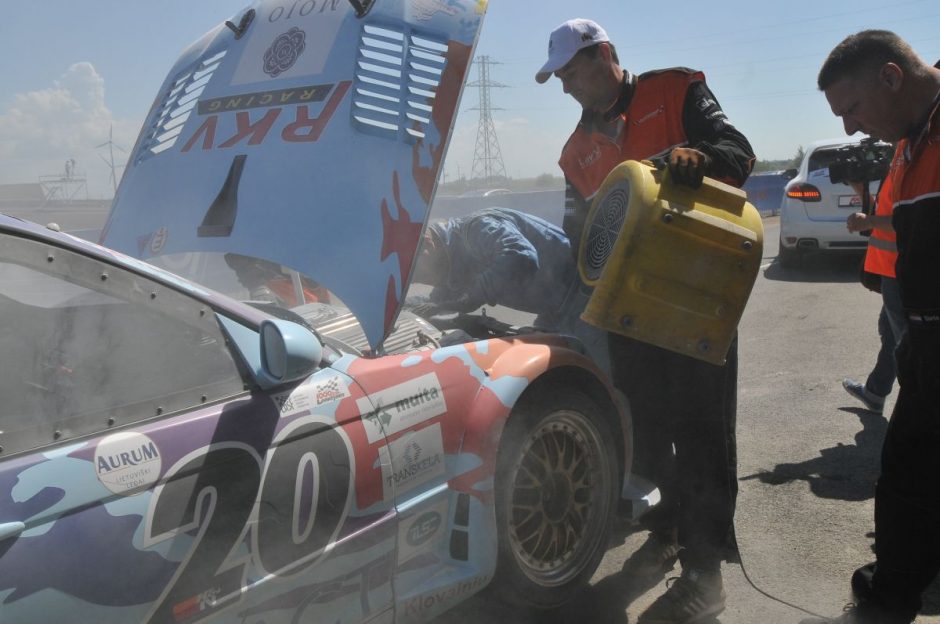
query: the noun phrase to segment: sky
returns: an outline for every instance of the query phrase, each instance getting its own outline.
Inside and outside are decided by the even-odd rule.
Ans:
[[[490,89],[491,114],[507,175],[517,179],[548,173],[558,175],[557,157],[581,113],[576,101],[563,94],[557,78],[539,86],[533,76],[546,58],[549,31],[569,17],[585,17],[599,21],[617,47],[622,66],[635,73],[676,65],[703,70],[708,83],[731,120],[750,140],[759,159],[786,159],[814,140],[842,136],[843,128],[814,84],[818,69],[832,47],[849,34],[867,28],[885,28],[900,34],[930,64],[940,60],[940,5],[934,0],[853,0],[758,2],[752,0],[643,2],[624,0],[490,0],[475,56],[490,58],[490,80],[504,86]],[[66,161],[74,159],[74,173],[87,179],[86,196],[95,199],[112,196],[111,161],[119,180],[123,164],[167,71],[187,44],[251,4],[245,0],[0,0],[4,10],[0,54],[5,60],[0,98],[0,184],[38,182],[42,176],[62,176]],[[444,169],[444,181],[471,176],[480,118],[478,87],[466,87]],[[479,64],[474,62],[468,80],[477,82]],[[283,0],[286,7],[304,0]]]

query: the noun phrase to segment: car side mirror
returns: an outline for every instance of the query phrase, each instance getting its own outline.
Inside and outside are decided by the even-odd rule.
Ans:
[[[791,180],[796,177],[798,173],[798,169],[794,168],[784,170],[783,175],[786,180]]]
[[[265,389],[305,378],[317,370],[321,362],[323,347],[317,337],[308,329],[294,322],[277,319],[263,321],[260,328],[261,367],[257,381]]]

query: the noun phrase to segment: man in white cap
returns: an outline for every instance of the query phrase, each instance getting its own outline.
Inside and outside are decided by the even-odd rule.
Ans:
[[[645,516],[644,526],[651,531],[648,540],[624,565],[624,573],[635,577],[661,575],[680,558],[683,574],[639,617],[639,624],[684,624],[699,621],[721,612],[726,607],[720,569],[722,560],[737,561],[732,522],[737,491],[735,426],[736,414],[737,342],[732,345],[725,366],[717,366],[615,334],[608,334],[613,382],[629,398],[634,424],[634,471],[659,485],[663,501]],[[566,205],[563,225],[576,257],[590,202],[610,171],[625,160],[654,160],[669,168],[672,180],[697,189],[706,175],[740,187],[753,166],[754,155],[748,140],[730,124],[700,72],[685,68],[672,68],[635,75],[620,67],[617,53],[603,28],[589,19],[571,19],[558,26],[550,35],[548,60],[535,76],[540,84],[554,75],[584,110],[579,123],[563,149],[559,163],[566,176]]]

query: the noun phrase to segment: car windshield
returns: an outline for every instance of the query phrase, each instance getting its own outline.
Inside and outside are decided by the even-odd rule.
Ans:
[[[835,148],[820,149],[815,151],[809,156],[808,173],[820,170],[827,170],[838,155],[838,149],[834,147]]]
[[[327,303],[341,307],[346,307],[336,296],[319,283],[290,269],[266,260],[235,253],[193,252],[166,255],[148,259],[149,263],[169,271],[238,300],[272,303],[287,309],[310,303]]]

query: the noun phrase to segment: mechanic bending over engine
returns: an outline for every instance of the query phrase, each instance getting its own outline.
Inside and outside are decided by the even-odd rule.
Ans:
[[[634,427],[634,472],[652,480],[660,489],[663,501],[645,516],[644,526],[651,531],[647,541],[624,565],[624,571],[634,577],[660,575],[680,558],[683,575],[639,617],[640,624],[693,622],[722,611],[726,605],[720,569],[721,560],[738,560],[732,522],[737,492],[736,439],[737,339],[732,343],[725,366],[718,366],[611,333],[609,342],[613,381],[630,402]],[[568,93],[583,107],[581,119],[562,151],[559,163],[567,179],[564,230],[572,241],[575,258],[591,200],[612,169],[625,160],[660,159],[674,181],[697,189],[706,175],[740,187],[753,167],[754,155],[748,140],[731,125],[699,71],[683,68],[663,69],[636,75],[620,67],[617,53],[603,28],[591,20],[573,19],[562,24],[550,34],[547,60],[535,77],[542,84],[554,75]]]
[[[573,335],[579,338],[594,361],[606,373],[609,369],[605,333],[579,319],[587,300],[580,297],[579,281],[569,242],[562,229],[537,216],[506,208],[485,208],[460,217],[430,224],[426,229],[412,281],[433,286],[429,303],[408,306],[418,315],[431,316],[453,312],[470,312],[485,304],[505,306],[537,315],[534,323],[537,328]]]
[[[846,38],[831,51],[820,71],[817,81],[835,115],[841,118],[847,135],[860,131],[887,142],[898,142],[882,193],[888,197],[898,253],[894,266],[901,302],[909,324],[896,353],[897,375],[900,389],[883,443],[880,473],[875,492],[875,562],[856,570],[851,583],[857,603],[836,619],[806,619],[804,624],[833,621],[845,624],[905,624],[913,621],[921,607],[921,595],[940,571],[940,387],[940,157],[940,68],[925,63],[904,40],[888,30],[866,30]]]

